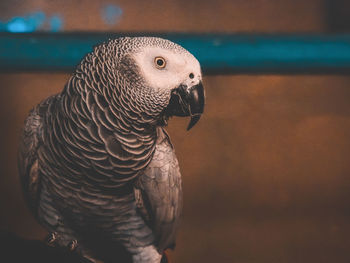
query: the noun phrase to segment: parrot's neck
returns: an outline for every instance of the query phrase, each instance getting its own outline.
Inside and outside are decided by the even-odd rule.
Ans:
[[[105,105],[103,101],[99,101],[99,97],[90,91],[82,95],[66,88],[57,98],[47,115],[46,123],[49,127],[53,127],[54,132],[47,131],[44,135],[44,141],[48,141],[48,147],[52,149],[52,153],[55,157],[56,163],[51,164],[54,166],[68,168],[67,172],[62,172],[62,176],[69,177],[68,179],[74,181],[86,181],[90,185],[89,179],[93,181],[92,185],[98,189],[105,189],[112,192],[121,185],[133,180],[150,162],[154,152],[157,139],[157,130],[156,126],[142,127],[134,126],[123,120],[118,112],[113,112],[109,104]],[[84,171],[84,177],[76,177],[72,171]],[[99,180],[99,176],[107,179]]]
[[[58,96],[47,117],[47,127],[53,127],[54,133],[50,132],[45,133],[45,140],[51,149],[56,161],[61,164],[52,163],[53,166],[62,168],[67,167],[67,172],[62,173],[72,181],[85,181],[91,186],[91,180],[94,187],[112,190],[117,187],[133,180],[150,162],[154,154],[157,138],[157,118],[161,111],[158,106],[163,102],[155,100],[155,96],[148,90],[135,87],[127,89],[127,83],[121,79],[115,80],[104,75],[100,75],[91,69],[87,70],[86,64],[85,67],[78,68],[76,72],[69,80],[64,89]],[[75,176],[79,171],[83,171],[84,177]],[[153,101],[159,104],[150,105],[146,100]]]

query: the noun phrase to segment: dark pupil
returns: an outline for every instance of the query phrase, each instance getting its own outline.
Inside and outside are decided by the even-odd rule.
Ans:
[[[157,65],[159,66],[163,66],[164,62],[162,59],[157,59]]]

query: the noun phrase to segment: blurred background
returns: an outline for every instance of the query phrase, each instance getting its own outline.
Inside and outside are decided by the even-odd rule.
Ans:
[[[175,251],[170,254],[174,263],[205,262],[236,263],[291,262],[350,262],[350,75],[315,74],[283,75],[219,75],[206,75],[204,81],[207,98],[206,111],[198,125],[190,132],[186,132],[187,120],[173,118],[168,129],[174,143],[182,171],[184,192],[184,216]],[[21,32],[47,31],[54,32],[81,31],[149,32],[300,33],[350,33],[350,2],[337,0],[216,0],[140,1],[36,0],[1,0],[0,5],[0,31]],[[0,74],[1,93],[0,98],[0,231],[9,231],[27,239],[43,239],[47,233],[36,222],[26,207],[22,196],[17,173],[16,156],[20,132],[25,118],[29,110],[47,96],[61,91],[70,74],[62,72],[28,72],[4,73]]]

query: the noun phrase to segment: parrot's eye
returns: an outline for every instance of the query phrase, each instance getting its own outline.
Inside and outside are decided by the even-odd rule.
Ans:
[[[164,58],[162,57],[155,57],[154,61],[156,66],[158,69],[162,69],[165,68],[166,64],[166,62]]]

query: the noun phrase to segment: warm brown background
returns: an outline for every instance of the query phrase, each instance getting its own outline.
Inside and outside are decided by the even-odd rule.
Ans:
[[[206,76],[204,81],[207,95],[206,112],[199,124],[188,134],[185,130],[187,120],[173,119],[169,128],[182,169],[185,195],[184,219],[179,235],[177,250],[171,254],[175,263],[198,262],[243,263],[281,262],[350,262],[350,97],[350,76],[309,75],[295,76],[262,75],[242,76],[227,76]],[[51,14],[60,13],[64,18],[64,30],[156,31],[285,32],[343,32],[349,29],[350,6],[345,1],[325,0],[268,0],[202,1],[198,0],[164,1],[86,1],[3,0],[0,4],[0,19],[5,20],[10,17],[38,10]],[[43,98],[60,91],[68,78],[67,74],[22,73],[18,74],[0,74],[1,95],[0,100],[0,117],[1,121],[0,138],[0,230],[8,230],[27,238],[42,238],[46,233],[34,220],[25,207],[21,194],[16,169],[16,152],[21,126],[28,111]],[[99,13],[102,6],[108,3],[118,4],[124,12],[119,23],[110,27],[104,23]]]

